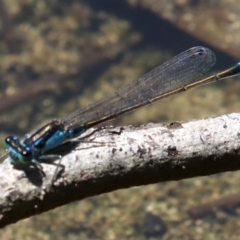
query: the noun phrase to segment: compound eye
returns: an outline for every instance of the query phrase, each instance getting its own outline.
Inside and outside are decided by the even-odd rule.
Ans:
[[[18,137],[16,136],[8,136],[5,140],[6,143],[10,143],[14,141],[14,142],[19,141]]]
[[[26,147],[22,150],[21,154],[25,157],[31,157],[32,156],[32,152],[31,148],[27,147]]]
[[[11,138],[9,137],[8,136],[5,140],[5,143],[8,144],[11,142]]]
[[[19,138],[16,136],[10,136],[10,138],[14,141],[19,141]]]
[[[9,136],[5,139],[4,144],[5,149],[8,149],[12,148],[16,149],[19,145],[20,144],[19,139],[18,137],[14,136]]]

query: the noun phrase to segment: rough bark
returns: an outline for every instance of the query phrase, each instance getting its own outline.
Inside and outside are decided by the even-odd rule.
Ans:
[[[108,128],[97,130],[90,137],[78,142],[69,143],[56,151],[65,154],[61,160],[64,169],[52,185],[52,180],[57,166],[53,164],[42,164],[46,176],[44,177],[35,169],[24,171],[16,169],[6,160],[0,166],[1,191],[0,198],[0,228],[30,216],[35,215],[68,203],[88,197],[120,189],[166,181],[182,179],[213,174],[228,171],[234,171],[240,169],[240,113],[234,113],[217,117],[172,124],[168,125],[150,124],[136,128],[131,127],[113,128]]]

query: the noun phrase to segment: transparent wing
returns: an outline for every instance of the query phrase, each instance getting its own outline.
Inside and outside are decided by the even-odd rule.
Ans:
[[[186,86],[194,82],[205,74],[215,63],[215,54],[210,50],[203,47],[194,47],[174,57],[143,76],[131,85],[128,85],[118,90],[113,94],[85,108],[78,110],[63,120],[63,123],[67,126],[72,127],[83,126],[90,127],[114,118],[125,113],[151,103],[159,99],[167,96],[176,93],[176,90],[182,89]]]

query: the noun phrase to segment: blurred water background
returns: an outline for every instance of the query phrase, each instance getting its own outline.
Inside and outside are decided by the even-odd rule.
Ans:
[[[95,1],[91,0],[50,0],[0,0],[0,140],[3,141],[6,135],[15,134],[22,136],[51,119],[65,116],[77,109],[103,97],[120,87],[135,80],[148,71],[175,55],[191,47],[201,45],[211,48],[216,54],[217,60],[215,71],[229,67],[240,60],[240,6],[238,0],[212,0],[208,1],[190,0],[116,0],[112,1],[102,0]],[[197,219],[193,219],[188,213],[188,209],[194,207],[198,208],[199,204],[215,201],[224,197],[235,197],[239,192],[240,172],[231,172],[206,177],[163,183],[117,191],[83,200],[19,222],[0,231],[0,239],[4,240],[93,239],[107,240],[126,239],[239,239],[240,210],[237,206],[226,203],[226,207]],[[240,111],[240,77],[235,78],[190,90],[179,95],[173,96],[108,123],[115,125],[138,125],[150,122],[167,123],[220,115]]]

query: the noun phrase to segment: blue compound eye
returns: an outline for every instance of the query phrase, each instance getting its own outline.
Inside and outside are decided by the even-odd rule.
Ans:
[[[32,156],[32,152],[31,148],[27,147],[25,147],[21,152],[22,156],[27,157],[31,157]]]
[[[16,141],[14,142],[19,141],[19,138],[16,136],[8,136],[5,140],[5,141],[9,142]]]
[[[9,138],[13,140],[14,141],[19,141],[19,138],[16,136],[10,136]]]
[[[9,138],[8,136],[5,140],[6,143],[9,143],[11,140],[10,136]]]
[[[5,139],[4,144],[5,149],[16,148],[19,144],[19,138],[15,136],[9,136]]]
[[[5,139],[5,143],[10,144],[13,140],[14,142],[14,136],[9,136]]]
[[[23,147],[19,153],[18,154],[18,158],[20,162],[24,164],[28,164],[30,163],[32,159],[32,155],[33,153],[31,149],[32,148],[27,147]]]

